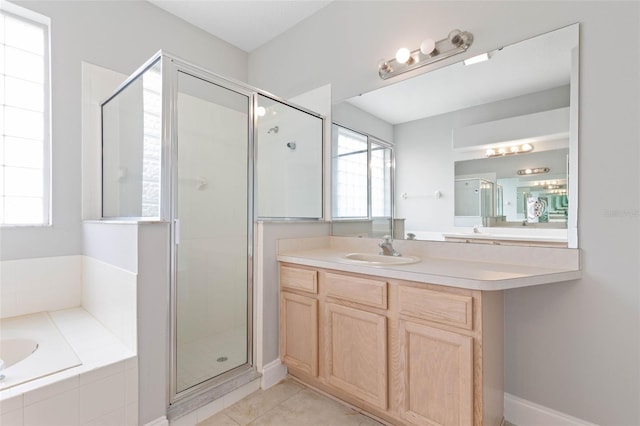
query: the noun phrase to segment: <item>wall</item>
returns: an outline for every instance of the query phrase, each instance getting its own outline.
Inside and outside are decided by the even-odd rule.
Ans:
[[[18,5],[35,11],[51,18],[52,138],[53,163],[52,170],[53,227],[33,227],[3,228],[0,240],[0,256],[2,260],[81,254],[81,249],[81,77],[81,60],[129,75],[161,48],[212,71],[243,81],[247,79],[247,54],[144,1],[93,1],[89,2],[69,1],[16,1]]]
[[[256,364],[259,370],[268,364],[279,358],[279,276],[277,260],[277,240],[285,238],[295,238],[325,236],[329,234],[330,223],[326,222],[260,222],[256,226],[256,234],[255,238],[257,254],[256,259],[256,313],[257,323],[255,340],[257,345],[263,350],[257,352]]]
[[[640,425],[640,309],[639,277],[640,239],[640,218],[639,131],[637,120],[639,115],[640,9],[639,2],[537,1],[463,2],[334,2],[300,24],[249,55],[249,83],[286,97],[331,82],[334,103],[404,78],[400,76],[384,83],[377,75],[376,65],[379,59],[391,57],[399,46],[415,47],[426,36],[441,38],[453,28],[469,30],[476,36],[473,46],[464,54],[433,66],[437,67],[576,22],[581,22],[580,89],[580,157],[579,240],[583,255],[583,279],[574,282],[507,291],[505,300],[506,328],[505,369],[507,393],[595,423],[611,425]],[[285,61],[287,67],[271,67],[273,57]],[[611,43],[604,34],[613,34],[625,43]],[[277,304],[265,308],[277,310]],[[391,22],[403,22],[400,27]]]
[[[393,143],[393,125],[390,124],[354,106],[347,102],[343,102],[333,106],[333,119],[335,123],[349,128],[356,131],[364,132],[370,135],[387,142]]]

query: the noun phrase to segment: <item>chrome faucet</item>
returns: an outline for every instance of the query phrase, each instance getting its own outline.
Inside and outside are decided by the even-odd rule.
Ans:
[[[378,245],[382,250],[383,251],[379,254],[390,256],[394,256],[398,257],[402,255],[393,248],[392,243],[391,237],[387,235],[387,236],[382,237],[384,238],[383,242],[379,243]]]

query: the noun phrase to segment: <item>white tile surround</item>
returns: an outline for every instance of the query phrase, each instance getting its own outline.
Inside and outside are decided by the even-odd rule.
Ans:
[[[0,262],[0,298],[2,302],[0,313],[2,317],[23,315],[33,312],[48,311],[56,326],[82,361],[82,365],[11,388],[0,392],[0,424],[4,426],[85,425],[138,425],[138,368],[135,348],[136,336],[136,274],[112,266],[84,256],[29,259]]]
[[[0,262],[0,318],[6,318],[33,313],[63,309],[81,305],[81,269],[82,255],[14,260]]]
[[[136,323],[136,278],[136,274],[116,267],[87,256],[82,256],[82,306],[103,324],[127,346],[131,351],[136,352],[136,328],[131,326]]]

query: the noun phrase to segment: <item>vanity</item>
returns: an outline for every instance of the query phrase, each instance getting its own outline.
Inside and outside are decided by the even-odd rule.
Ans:
[[[395,241],[394,245],[405,260],[379,259],[378,239],[338,237],[279,240],[278,255],[280,278],[280,357],[293,377],[308,385],[331,395],[390,424],[415,425],[500,425],[503,417],[503,290],[520,287],[569,281],[580,277],[579,250],[542,247],[511,247],[427,241]]]

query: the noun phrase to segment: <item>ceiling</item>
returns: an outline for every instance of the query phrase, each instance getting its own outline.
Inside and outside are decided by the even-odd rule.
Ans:
[[[146,0],[170,13],[245,51],[250,52],[281,34],[329,4],[332,0],[184,0]]]

